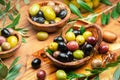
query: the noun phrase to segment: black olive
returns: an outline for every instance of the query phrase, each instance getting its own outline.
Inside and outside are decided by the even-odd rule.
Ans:
[[[55,37],[53,41],[56,42],[64,42],[64,40],[62,36],[58,36],[56,37]]]
[[[5,37],[9,37],[10,35],[10,33],[8,29],[7,28],[3,28],[1,31],[1,35]]]
[[[74,57],[73,58],[73,53],[71,51],[67,51],[68,61],[67,59],[68,62],[73,61]]]
[[[50,24],[54,24],[56,22],[54,20],[50,20],[49,23]]]
[[[65,54],[67,53],[62,53],[62,52],[58,55],[57,59],[62,62],[67,62],[68,58],[69,57]]]
[[[66,52],[68,50],[65,43],[63,42],[58,42],[58,50],[64,52]]]
[[[36,22],[43,24],[45,21],[46,20],[42,17],[38,17],[38,20]]]
[[[92,50],[93,50],[93,46],[90,44],[86,44],[83,46],[83,50],[85,54],[85,56],[89,56]]]
[[[65,9],[63,9],[63,11],[62,9],[58,15],[58,17],[62,18],[61,19],[65,18],[67,14],[67,10]]]
[[[80,30],[73,30],[73,33],[76,35],[74,36],[80,35]]]
[[[38,20],[39,19],[35,16],[31,16],[32,21],[33,21],[37,22]]]
[[[32,68],[37,69],[40,67],[41,61],[39,58],[36,58],[32,61],[31,66],[32,64]]]
[[[37,17],[44,17],[44,15],[42,11],[40,9],[38,13],[37,12]]]

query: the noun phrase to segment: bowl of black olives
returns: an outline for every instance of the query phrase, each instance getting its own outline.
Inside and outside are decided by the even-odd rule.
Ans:
[[[63,33],[63,35],[57,36],[54,38],[53,42],[51,42],[45,50],[47,57],[52,61],[54,65],[60,68],[66,69],[73,68],[77,68],[87,63],[91,58],[94,54],[95,53],[96,53],[100,44],[102,40],[102,35],[100,26],[96,24],[90,24],[86,26],[76,27],[72,26],[74,27],[70,28],[71,30],[68,29],[68,30],[65,29],[66,32]]]
[[[31,6],[30,7],[28,13],[28,21],[32,24],[34,29],[40,31],[52,32],[56,32],[57,31],[63,27],[64,27],[64,26],[67,22],[70,17],[71,12],[70,11],[70,10],[67,5],[61,2],[56,0],[57,1],[45,1],[38,3],[36,3]]]
[[[12,29],[10,28],[2,28],[0,31],[1,35],[0,36],[0,58],[7,58],[12,56],[16,50],[20,47],[22,42],[22,38],[20,34]]]

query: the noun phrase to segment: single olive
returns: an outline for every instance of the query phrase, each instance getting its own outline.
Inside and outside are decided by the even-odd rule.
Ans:
[[[42,41],[47,39],[49,35],[47,32],[39,31],[41,32],[38,32],[36,36],[38,40]]]
[[[5,37],[9,37],[10,35],[10,33],[8,29],[7,28],[3,28],[1,31],[1,35]]]
[[[57,70],[56,74],[57,80],[67,80],[67,75],[64,70]]]
[[[11,48],[12,48],[16,46],[18,42],[18,38],[15,36],[10,36],[7,38],[7,42],[10,43]]]
[[[40,9],[38,13],[37,12],[37,17],[44,17],[44,15],[42,11]]]
[[[65,42],[58,42],[58,50],[64,52],[66,52],[68,50],[66,45]]]
[[[32,62],[31,64],[33,69],[38,69],[40,67],[41,61],[39,58],[35,58]]]
[[[39,70],[37,73],[37,76],[38,80],[45,80],[46,74],[47,73],[43,70]]]
[[[43,24],[45,21],[46,20],[42,17],[38,17],[37,21],[36,22]]]
[[[38,17],[34,16],[31,16],[32,21],[38,22],[36,21],[38,21]]]
[[[53,6],[53,9],[57,15],[60,11],[60,7],[58,5],[54,5],[56,6]]]
[[[102,65],[102,61],[99,59],[94,59],[91,64],[92,68],[100,68]]]
[[[58,60],[62,62],[67,62],[68,58],[67,54],[63,52],[59,53],[59,55],[57,57]]]
[[[73,53],[71,51],[67,51],[68,60],[66,61],[70,62],[73,61],[74,57],[73,58]]]
[[[4,49],[5,51],[10,49],[11,47],[9,43],[7,42],[3,42],[1,46],[3,51]]]
[[[81,34],[80,31],[81,30],[73,30],[73,32],[75,35],[76,36]]]
[[[65,18],[67,14],[67,11],[68,10],[64,9],[63,10],[62,9],[58,15],[61,19]]]

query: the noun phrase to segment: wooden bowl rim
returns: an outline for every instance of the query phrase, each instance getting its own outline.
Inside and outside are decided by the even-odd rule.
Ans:
[[[0,52],[0,55],[8,54],[15,50],[19,47],[20,47],[20,46],[22,43],[22,39],[21,35],[17,32],[16,31],[14,35],[17,36],[18,40],[18,42],[16,46],[6,51],[4,51]]]
[[[59,64],[65,66],[63,67],[64,69],[66,65],[66,69],[68,67],[69,69],[69,67],[81,65],[82,63],[87,63],[88,60],[93,56],[93,54],[91,55],[78,60],[70,62],[62,62],[56,59],[47,52],[45,51],[46,54],[49,59],[53,62],[55,62],[52,64],[56,64],[54,63]],[[98,47],[100,44],[102,40],[102,31],[99,25],[95,24],[89,24],[84,28],[88,29],[86,28],[93,27],[95,28],[100,31],[97,33],[101,33],[99,35],[99,42],[95,45],[93,51],[92,49],[91,53],[96,52],[98,51],[95,51],[99,48]],[[95,49],[95,47],[96,47],[96,48]],[[46,47],[46,49],[47,49],[47,48]],[[86,62],[85,62],[85,61],[86,61]]]
[[[70,16],[71,12],[69,8],[66,4],[59,1],[53,1],[58,4],[61,4],[65,5],[67,12],[67,13],[66,17],[59,22],[52,24],[42,24],[32,21],[30,17],[29,16],[29,12],[28,10],[27,17],[28,21],[34,25],[36,26],[43,27],[51,27],[55,26],[59,25],[63,23],[70,18]],[[43,2],[39,2],[39,4],[46,3],[50,2],[49,1],[45,1]],[[58,26],[58,27],[59,27],[60,26]],[[62,27],[62,26],[61,25],[61,27]]]

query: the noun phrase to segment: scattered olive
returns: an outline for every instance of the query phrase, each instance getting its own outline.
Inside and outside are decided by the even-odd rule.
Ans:
[[[63,10],[62,9],[58,15],[61,19],[65,18],[67,14],[67,11],[68,10],[64,9]]]
[[[5,49],[5,51],[10,49],[11,47],[9,43],[7,42],[3,42],[1,46],[4,51]]]
[[[47,73],[43,70],[39,70],[37,73],[37,76],[38,80],[45,80],[46,74]]]
[[[102,61],[99,59],[94,59],[91,64],[92,68],[100,68],[102,65]]]
[[[6,38],[4,36],[0,36],[0,45],[4,42],[6,42]]]
[[[43,41],[41,40],[46,40],[48,37],[49,36],[47,32],[39,31],[41,32],[38,32],[36,36],[38,40]]]
[[[106,44],[105,43],[101,43],[98,49],[98,50],[100,54],[104,54],[108,52],[109,48],[110,47]]]
[[[2,51],[2,47],[0,45],[0,53]]]
[[[50,20],[49,23],[50,24],[54,24],[56,22],[54,20]]]
[[[3,28],[1,31],[1,35],[5,37],[9,37],[10,35],[10,33],[8,29],[7,28]]]
[[[31,66],[32,64],[32,68],[37,69],[40,67],[41,61],[39,58],[36,58],[32,61]]]
[[[57,70],[56,75],[57,80],[67,80],[67,75],[64,70]]]

